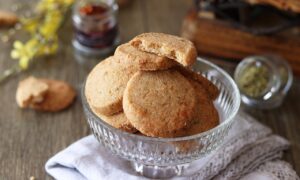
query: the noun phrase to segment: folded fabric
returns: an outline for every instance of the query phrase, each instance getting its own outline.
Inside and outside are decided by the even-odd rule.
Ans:
[[[272,135],[270,129],[261,124],[245,113],[239,113],[236,118],[236,122],[233,126],[229,134],[224,140],[223,144],[219,148],[209,155],[191,163],[181,176],[173,179],[231,179],[229,180],[240,179],[246,180],[253,179],[267,179],[300,179],[295,172],[287,162],[277,160],[282,156],[282,151],[288,148],[289,144],[288,141],[276,135]],[[107,151],[99,144],[94,136],[90,135],[74,143],[48,160],[45,166],[47,172],[56,179],[89,180],[95,180],[104,179],[108,180],[123,179],[129,180],[142,179],[147,179],[138,175],[132,168],[130,162],[111,154]]]

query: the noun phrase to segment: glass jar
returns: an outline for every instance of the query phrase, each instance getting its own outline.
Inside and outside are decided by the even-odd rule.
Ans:
[[[257,108],[262,109],[270,109],[275,108],[281,105],[286,95],[292,84],[293,78],[292,71],[288,63],[281,58],[277,56],[273,55],[266,55],[262,56],[253,56],[247,57],[240,62],[235,71],[234,75],[234,79],[239,88],[241,95],[242,102],[248,106]]]
[[[74,32],[73,46],[80,52],[89,55],[104,56],[112,52],[119,43],[119,36],[118,25],[116,15],[118,11],[118,7],[117,3],[113,0],[80,0],[74,5],[72,20],[73,20]]]

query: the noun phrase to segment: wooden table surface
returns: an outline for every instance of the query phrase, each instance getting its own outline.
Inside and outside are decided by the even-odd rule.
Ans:
[[[8,180],[23,179],[29,179],[32,175],[38,179],[53,179],[47,175],[44,169],[45,162],[52,156],[72,143],[80,138],[90,134],[89,128],[84,116],[79,97],[76,101],[69,109],[59,113],[43,113],[30,110],[23,110],[18,107],[15,101],[15,93],[18,81],[30,75],[64,80],[70,83],[79,90],[80,87],[92,65],[99,61],[91,60],[87,62],[75,61],[79,58],[74,55],[73,50],[70,44],[72,36],[72,31],[70,19],[61,32],[62,37],[61,48],[57,56],[52,57],[39,61],[31,70],[13,78],[0,85],[0,92],[1,96],[0,101],[1,106],[0,111],[0,179]],[[180,35],[181,22],[186,12],[191,5],[191,1],[181,0],[174,1],[172,0],[153,0],[149,1],[143,0],[135,0],[128,6],[121,9],[119,15],[121,36],[123,42],[127,41],[136,35],[146,31],[162,32]],[[292,164],[296,170],[300,175],[300,99],[299,95],[300,91],[300,83],[296,82],[293,86],[282,106],[274,110],[265,111],[257,110],[246,110],[260,121],[273,129],[274,133],[281,135],[291,141],[291,148],[285,155],[285,159]],[[9,52],[11,48],[11,43],[4,44],[0,42],[0,72],[13,63],[9,56]],[[0,8],[9,9],[16,0],[10,1],[0,0]]]

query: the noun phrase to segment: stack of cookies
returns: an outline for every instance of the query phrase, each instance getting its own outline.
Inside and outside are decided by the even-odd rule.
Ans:
[[[116,50],[114,55],[100,62],[90,73],[86,81],[85,94],[90,107],[95,114],[101,119],[112,126],[132,133],[140,133],[146,136],[157,137],[177,137],[197,134],[208,130],[218,125],[219,121],[218,113],[214,106],[213,101],[218,97],[219,91],[217,87],[203,76],[197,73],[188,68],[196,61],[197,53],[193,43],[187,40],[176,36],[160,33],[145,33],[137,36],[128,43],[120,45]]]

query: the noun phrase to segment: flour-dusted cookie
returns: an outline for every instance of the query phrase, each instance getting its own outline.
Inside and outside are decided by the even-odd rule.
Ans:
[[[27,78],[19,82],[19,83],[16,94],[16,100],[19,107],[24,108],[29,107],[33,104],[42,102],[44,99],[44,97],[49,88],[48,84],[44,82],[43,82],[38,79],[34,77],[31,76]]]
[[[178,136],[186,136],[193,135],[207,131],[215,127],[219,124],[219,117],[218,112],[215,107],[207,92],[198,82],[194,80],[190,80],[191,83],[195,89],[197,96],[197,104],[195,112],[195,115],[193,119],[193,123],[190,127],[185,129],[182,131],[178,132]]]
[[[123,112],[120,112],[116,114],[109,116],[107,116],[100,114],[94,110],[92,109],[95,114],[101,119],[110,125],[116,128],[123,130],[127,132],[134,133],[138,131],[132,126],[132,125]]]
[[[173,137],[174,133],[179,130],[188,126],[191,124],[194,113],[196,102],[196,96],[195,91],[191,84],[181,74],[174,70],[162,70],[160,71],[142,71],[138,72],[130,79],[124,92],[123,105],[124,112],[127,117],[135,128],[145,135],[155,137]]]
[[[214,100],[218,97],[219,93],[219,89],[210,81],[206,78],[202,76],[202,75],[198,73],[193,71],[190,69],[180,66],[176,66],[175,69],[179,71],[182,75],[190,79],[193,79],[197,81],[203,88],[207,90],[208,96],[209,94],[210,99]]]
[[[120,62],[112,56],[97,64],[88,76],[85,87],[85,94],[89,105],[93,107],[98,113],[108,116],[122,111],[122,105],[123,93],[128,81],[131,77],[138,69],[133,66],[129,66],[124,63]]]
[[[132,66],[136,66],[141,70],[150,71],[167,69],[175,65],[177,63],[173,60],[165,57],[155,55],[155,54],[142,51],[139,50],[132,46],[128,43],[121,45],[116,49],[114,56],[122,61],[122,62]]]
[[[0,10],[0,27],[5,26],[11,26],[15,25],[18,21],[18,17],[13,13],[12,12],[4,11]]]
[[[130,44],[140,50],[156,54],[162,56],[164,56],[177,61],[181,64],[185,66],[189,66],[195,62],[197,56],[197,52],[195,47],[193,43],[190,41],[186,39],[176,36],[160,33],[145,33],[135,37],[134,39],[130,41]]]
[[[76,93],[74,89],[67,83],[63,81],[54,80],[46,79],[38,79],[42,82],[46,83],[49,87],[46,93],[43,101],[39,103],[32,104],[31,107],[34,109],[43,111],[54,112],[60,111],[70,106],[74,100],[76,95]]]

